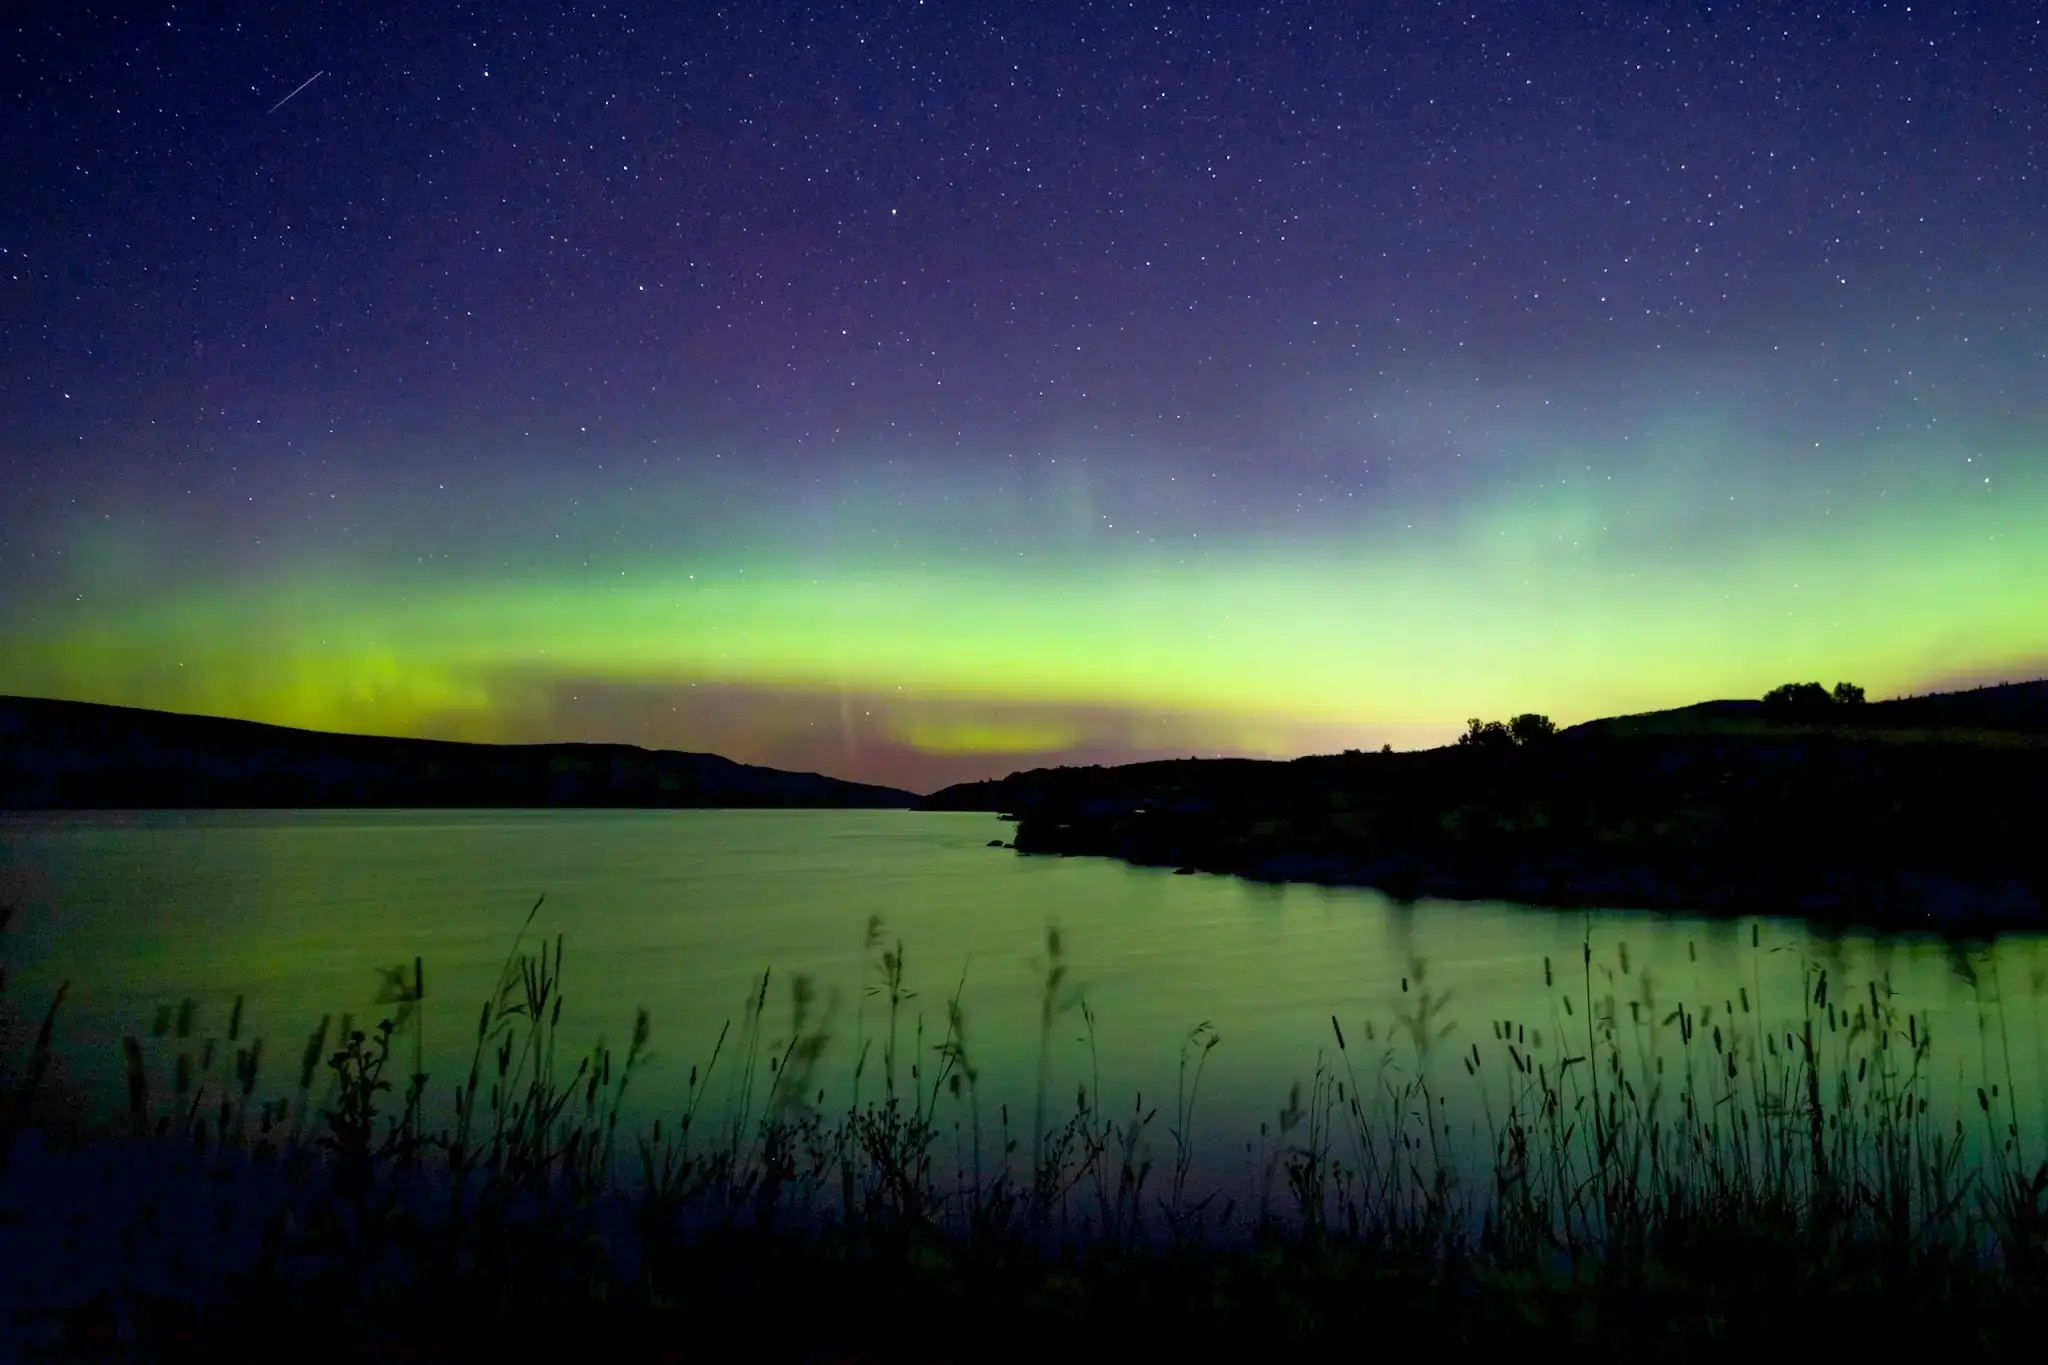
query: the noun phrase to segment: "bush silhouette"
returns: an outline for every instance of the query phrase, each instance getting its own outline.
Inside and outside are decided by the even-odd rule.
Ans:
[[[1487,722],[1472,717],[1468,722],[1467,730],[1457,741],[1460,746],[1490,749],[1503,749],[1513,747],[1515,741],[1508,727],[1500,721]]]
[[[1501,750],[1538,743],[1555,735],[1558,727],[1549,718],[1537,713],[1524,713],[1507,722],[1484,721],[1476,717],[1468,720],[1467,730],[1457,741],[1459,746]]]
[[[1783,684],[1767,692],[1763,699],[1766,706],[1784,710],[1805,710],[1825,707],[1832,704],[1833,698],[1825,688],[1817,682]]]
[[[1788,714],[1804,714],[1825,713],[1838,706],[1862,704],[1865,700],[1864,688],[1852,683],[1839,681],[1831,692],[1817,682],[1784,683],[1764,694],[1763,701],[1767,709]]]

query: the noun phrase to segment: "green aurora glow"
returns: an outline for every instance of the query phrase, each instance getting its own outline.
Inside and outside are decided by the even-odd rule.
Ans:
[[[1539,708],[1564,721],[1758,692],[1785,678],[1856,679],[1880,697],[1954,678],[1994,676],[2048,659],[2048,488],[2023,481],[1889,488],[1838,507],[1801,494],[1731,530],[1714,499],[1772,501],[1767,480],[1753,475],[1726,494],[1709,478],[1519,488],[1446,512],[1390,506],[1353,533],[1305,540],[1234,538],[1098,546],[1087,554],[853,562],[824,571],[800,550],[694,557],[689,573],[658,553],[603,568],[386,570],[327,559],[152,588],[134,574],[123,603],[51,604],[0,637],[0,689],[243,717],[314,728],[514,741],[628,738],[912,783],[1073,754],[1254,753],[1442,742],[1468,717]],[[625,689],[654,700],[703,688],[795,700],[779,721],[758,707],[737,726],[635,724],[629,736],[575,704],[586,690]]]

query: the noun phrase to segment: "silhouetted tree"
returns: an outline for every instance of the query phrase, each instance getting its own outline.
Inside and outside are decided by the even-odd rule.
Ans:
[[[1764,705],[1775,710],[1800,712],[1826,708],[1834,702],[1831,694],[1818,682],[1783,684],[1767,692],[1763,699]]]
[[[1524,713],[1507,722],[1485,721],[1475,718],[1468,720],[1467,730],[1457,741],[1460,746],[1494,749],[1503,749],[1536,743],[1555,735],[1558,728],[1549,718],[1537,713]]]
[[[1460,746],[1494,749],[1511,748],[1516,742],[1508,726],[1498,721],[1487,722],[1476,718],[1470,718],[1466,733],[1457,741]]]
[[[1854,683],[1838,682],[1831,692],[1816,682],[1782,684],[1766,693],[1763,700],[1767,708],[1778,713],[1808,715],[1826,713],[1838,706],[1863,704],[1866,699],[1864,689]]]

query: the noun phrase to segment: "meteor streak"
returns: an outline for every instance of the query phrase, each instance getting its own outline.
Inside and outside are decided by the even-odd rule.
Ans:
[[[266,114],[274,113],[285,104],[326,73],[323,69],[294,89],[269,109]]]

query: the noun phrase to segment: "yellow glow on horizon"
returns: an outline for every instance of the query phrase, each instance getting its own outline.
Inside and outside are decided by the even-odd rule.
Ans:
[[[494,581],[310,571],[201,587],[113,612],[76,611],[0,638],[0,689],[208,712],[315,728],[505,740],[532,738],[556,688],[583,682],[654,687],[706,683],[798,693],[907,690],[927,703],[891,721],[900,742],[936,754],[1059,749],[1084,734],[1061,709],[1098,708],[1162,745],[1269,751],[1313,727],[1380,726],[1453,734],[1465,717],[1542,709],[1562,722],[1761,690],[1788,677],[1854,678],[1878,697],[1958,673],[2048,657],[2048,497],[2003,502],[1994,535],[1979,516],[1903,505],[1748,546],[1665,556],[1602,547],[1591,512],[1570,498],[1510,511],[1494,505],[1443,531],[1346,548],[1242,547],[1182,564],[1157,555],[1004,574],[973,564],[815,576],[756,566],[683,574],[653,563],[620,578],[558,572]]]

